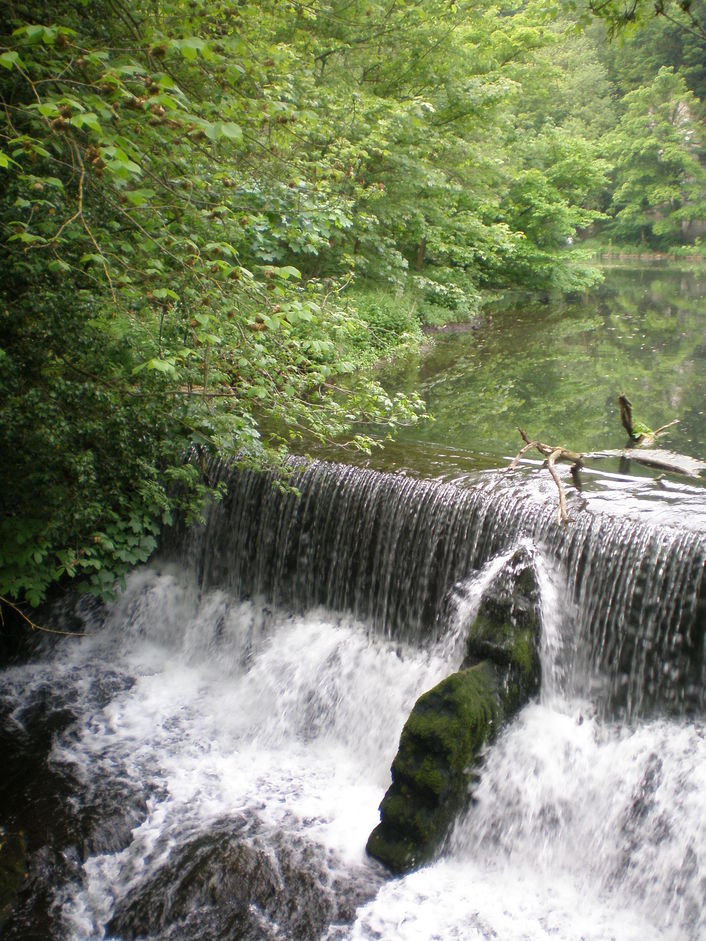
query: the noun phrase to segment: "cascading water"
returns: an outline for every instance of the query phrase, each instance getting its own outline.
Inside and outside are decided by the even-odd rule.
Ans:
[[[521,486],[489,476],[472,489],[325,464],[294,464],[290,489],[273,488],[268,475],[219,469],[231,477],[229,495],[198,532],[178,534],[159,564],[133,573],[123,594],[107,611],[82,603],[77,612],[90,636],[61,644],[29,664],[5,669],[0,697],[7,773],[1,786],[5,833],[25,832],[28,873],[2,935],[10,939],[126,939],[335,938],[607,941],[698,941],[706,936],[706,730],[704,724],[704,568],[706,541],[701,534],[579,512],[568,531],[555,526],[553,507],[529,499]],[[520,541],[533,548],[541,588],[544,629],[542,699],[526,707],[489,750],[470,804],[434,865],[394,881],[363,854],[403,725],[418,696],[460,665],[464,633],[485,587]]]
[[[706,538],[700,533],[668,527],[657,528],[610,516],[578,512],[570,528],[557,526],[553,509],[528,498],[523,486],[491,474],[484,485],[468,488],[316,462],[294,462],[288,492],[278,489],[269,475],[248,471],[234,472],[225,505],[214,508],[200,534],[182,542],[181,562],[193,570],[202,588],[220,587],[239,597],[259,597],[289,610],[306,611],[318,605],[334,611],[349,612],[381,634],[418,644],[437,640],[448,628],[448,589],[502,551],[527,537],[561,569],[564,595],[562,615],[580,637],[574,645],[572,673],[574,687],[599,698],[606,709],[632,715],[642,714],[657,704],[677,712],[702,711],[705,703],[703,647],[706,619],[701,587],[706,551]]]

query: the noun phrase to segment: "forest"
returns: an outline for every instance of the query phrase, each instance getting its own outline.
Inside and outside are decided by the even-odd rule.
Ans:
[[[521,0],[486,4],[471,0],[153,0],[140,6],[117,0],[9,2],[0,34],[0,438],[4,458],[0,494],[0,597],[5,605],[40,604],[55,587],[74,580],[80,588],[109,598],[130,566],[150,557],[162,528],[181,512],[192,518],[221,491],[208,472],[205,456],[221,456],[256,466],[281,463],[287,454],[330,442],[367,450],[399,426],[424,420],[424,407],[415,393],[391,395],[364,368],[420,341],[425,327],[471,320],[489,299],[517,290],[541,295],[584,292],[599,280],[601,252],[701,255],[706,225],[706,3],[702,0],[573,3]]]

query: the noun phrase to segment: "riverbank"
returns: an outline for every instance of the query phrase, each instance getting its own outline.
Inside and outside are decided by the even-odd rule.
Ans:
[[[581,253],[582,258],[589,258],[600,264],[625,263],[650,264],[654,263],[689,264],[706,264],[706,254],[700,244],[678,246],[674,246],[668,250],[653,250],[641,245],[617,244],[610,242],[603,242],[597,239],[587,239],[577,243],[576,250]]]

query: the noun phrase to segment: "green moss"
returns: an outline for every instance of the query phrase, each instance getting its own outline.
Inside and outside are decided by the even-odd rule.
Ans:
[[[402,746],[393,762],[392,773],[400,782],[401,786],[416,790],[420,795],[427,794],[433,800],[441,794],[444,786],[444,777],[438,766],[439,756],[428,753],[419,761],[420,749],[419,745],[412,749],[407,741],[407,746],[402,754]],[[434,742],[429,743],[433,746]]]
[[[495,667],[490,663],[484,662],[450,676],[419,698],[402,732],[399,749],[392,766],[392,783],[380,805],[381,822],[368,841],[368,852],[395,872],[405,871],[431,858],[443,839],[467,797],[470,778],[469,772],[485,742],[494,736],[501,713]]]
[[[0,927],[9,914],[26,873],[26,846],[23,832],[6,834],[0,827]]]
[[[526,550],[520,549],[509,561],[484,596],[475,620],[469,628],[465,666],[487,659],[498,665],[501,690],[507,690],[509,686],[517,687],[516,693],[505,703],[506,711],[512,711],[539,689],[540,674],[539,645],[540,631],[539,594],[533,562]]]
[[[366,848],[369,855],[383,862],[393,873],[399,874],[412,870],[418,863],[418,858],[416,845],[414,841],[401,835],[393,835],[391,839],[387,837],[385,829],[381,823],[370,835]]]
[[[537,668],[537,656],[536,645],[531,631],[527,629],[516,634],[511,651],[511,660],[516,666],[530,674]]]
[[[404,727],[392,769],[392,783],[380,805],[381,822],[368,841],[368,852],[395,872],[404,872],[430,859],[440,846],[460,809],[467,803],[472,771],[485,744],[494,738],[502,722],[520,708],[539,689],[540,669],[538,649],[540,630],[538,591],[532,557],[526,550],[517,550],[484,597],[478,615],[470,628],[464,667],[419,697]]]

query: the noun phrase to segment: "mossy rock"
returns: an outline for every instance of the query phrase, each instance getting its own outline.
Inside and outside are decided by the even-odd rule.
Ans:
[[[7,832],[0,827],[0,929],[10,913],[26,875],[27,857],[25,840],[23,832]]]
[[[403,729],[397,754],[392,765],[392,783],[380,805],[381,822],[369,837],[366,851],[396,873],[408,871],[431,859],[446,835],[457,814],[467,800],[471,769],[485,743],[494,736],[500,717],[496,670],[493,664],[485,662],[451,675],[418,699]]]
[[[539,649],[541,632],[540,594],[532,555],[526,548],[520,548],[513,555],[484,594],[476,617],[469,630],[463,667],[467,667],[487,659],[498,667],[499,690],[505,714],[509,716],[523,705],[539,691],[541,676]]]
[[[402,731],[399,748],[391,768],[392,782],[380,805],[381,822],[369,836],[367,852],[397,874],[409,871],[431,859],[442,843],[460,810],[468,801],[472,773],[485,744],[494,738],[500,726],[538,691],[540,682],[540,596],[532,555],[522,547],[512,557],[483,596],[476,618],[469,629],[465,659],[461,668],[418,699]]]

